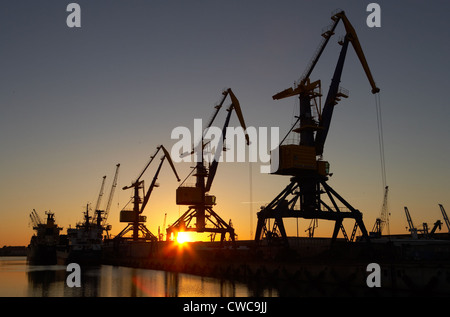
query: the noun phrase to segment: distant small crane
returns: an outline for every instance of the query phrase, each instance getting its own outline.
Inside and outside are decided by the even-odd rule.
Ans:
[[[306,232],[307,230],[308,234],[308,237],[313,238],[314,236],[315,227],[316,229],[318,226],[318,219],[312,219],[309,226],[305,231]]]
[[[34,208],[30,215],[29,214],[33,227],[37,227],[37,226],[42,224],[42,221],[39,216],[37,212],[36,212]]]
[[[94,210],[97,211],[100,207],[100,203],[104,193],[104,187],[106,178],[106,174],[104,177],[103,175],[103,178],[100,191],[95,208]]]
[[[408,209],[406,206],[404,208],[409,228],[409,230],[413,239],[419,239],[418,232],[421,232],[423,238],[433,238],[433,237],[435,233],[438,228],[441,229],[442,222],[439,219],[435,222],[433,227],[430,232],[429,232],[427,223],[423,223],[423,229],[417,229],[414,225]]]
[[[414,225],[408,209],[406,206],[404,208],[407,221],[408,223],[410,233],[411,231],[411,236],[415,239],[419,238],[418,237],[417,233],[417,229]]]
[[[162,231],[159,227],[158,232],[159,241],[164,241],[164,232],[166,225],[166,223],[167,213],[165,213],[164,219],[162,227]]]
[[[447,215],[445,210],[442,204],[439,204],[439,206],[441,210],[442,216],[443,214],[444,221],[448,229],[449,234],[450,232],[450,222]]]
[[[388,186],[386,186],[385,189],[383,202],[381,211],[380,216],[381,217],[377,218],[371,233],[371,236],[380,237],[381,235],[385,225],[388,224],[389,215],[388,208]]]
[[[106,176],[103,177],[101,188],[94,211],[94,216],[92,219],[92,223],[97,225],[97,227],[101,228],[106,231],[106,235],[109,236],[108,232],[112,227],[106,224],[107,220],[112,201],[114,193],[115,188],[117,185],[117,181],[120,164],[116,165],[115,175],[112,183],[106,208],[103,210],[100,209],[101,200],[104,194],[104,188],[105,184]]]
[[[116,186],[117,188],[118,173],[120,165],[121,164],[117,164],[115,174],[110,191],[110,192],[106,208],[105,209],[103,219],[104,223],[106,222],[109,214],[109,211],[111,207]]]

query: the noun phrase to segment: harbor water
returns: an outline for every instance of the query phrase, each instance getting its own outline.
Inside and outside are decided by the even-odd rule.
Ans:
[[[233,282],[212,278],[179,273],[105,265],[81,268],[81,287],[69,287],[66,281],[71,272],[66,271],[67,267],[63,265],[31,265],[27,263],[26,257],[6,257],[0,257],[0,297],[250,297],[255,296],[278,297],[276,290],[253,290],[246,284]]]

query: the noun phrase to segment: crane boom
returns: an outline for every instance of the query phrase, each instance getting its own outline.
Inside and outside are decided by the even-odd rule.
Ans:
[[[380,217],[376,219],[372,232],[372,234],[376,234],[379,238],[381,236],[383,228],[388,222],[389,213],[388,212],[388,186],[386,186],[385,189],[382,207],[381,210]]]
[[[408,224],[410,230],[414,230],[415,228],[415,226],[414,225],[408,209],[406,206],[404,208]]]
[[[381,221],[380,234],[384,227],[388,222],[389,213],[388,210],[388,186],[386,186],[384,196],[382,208],[380,217]]]
[[[161,146],[162,150],[163,150],[164,154],[168,161],[177,179],[177,181],[180,181],[180,179],[178,175],[172,160],[169,153],[162,144]]]
[[[289,88],[274,95],[272,98],[276,100],[296,95],[300,95],[300,99],[309,104],[310,97],[319,95],[314,95],[313,90],[320,86],[320,81],[310,82],[310,76],[329,40],[334,33],[336,27],[342,19],[346,32],[338,62],[335,70],[322,113],[319,116],[319,125],[313,142],[312,140],[312,129],[301,137],[305,140],[310,140],[306,142],[302,142],[303,145],[313,145],[309,143],[314,143],[316,150],[316,155],[322,155],[324,146],[330,125],[334,107],[339,99],[339,97],[347,97],[346,93],[341,93],[339,85],[348,45],[348,43],[351,43],[357,55],[371,86],[373,95],[381,90],[376,85],[372,75],[355,30],[343,11],[342,11],[330,17],[334,22],[328,30],[322,34],[324,39],[304,74],[296,88]],[[300,116],[304,118],[311,116],[300,113]],[[306,120],[306,125],[311,126],[310,122]],[[310,134],[309,138],[306,134]]]
[[[33,227],[36,227],[42,223],[38,215],[34,209],[33,210],[30,214],[29,216],[31,220]]]
[[[94,216],[92,220],[93,224],[96,221],[97,217],[97,211],[98,211],[100,207],[100,203],[104,193],[104,187],[106,178],[106,174],[105,176],[103,176],[102,182],[99,194],[96,205],[94,211]]]
[[[250,141],[249,142],[249,137],[246,131],[246,125],[243,116],[239,101],[238,100],[232,91],[230,87],[228,90],[228,92],[232,101],[233,108],[235,111],[241,125],[241,126],[245,132],[245,136],[247,145],[249,145]]]
[[[364,54],[355,30],[343,11],[342,11],[330,17],[334,22],[322,35],[324,38],[300,80],[299,84],[295,89],[289,88],[273,96],[273,99],[280,99],[298,94],[303,91],[307,90],[309,89],[303,89],[310,79],[310,76],[314,68],[328,43],[331,36],[335,34],[334,31],[340,20],[342,20],[347,33],[346,35],[351,43],[362,65],[371,86],[373,95],[381,90],[376,85]]]
[[[216,173],[218,166],[219,161],[215,158],[212,163],[209,169],[209,172],[205,188],[205,192],[209,192],[210,189]],[[224,126],[222,130],[222,138],[221,143],[219,143],[218,149],[215,150],[218,151],[222,148],[226,138],[226,127],[228,126],[230,119],[232,111],[232,105],[228,110],[228,114],[225,121]]]
[[[376,85],[364,54],[358,38],[356,32],[350,22],[346,16],[344,11],[342,11],[333,16],[342,20],[344,24],[347,34],[352,45],[362,65],[370,84],[372,88],[372,93],[374,94],[379,92],[380,90]]]
[[[39,215],[34,208],[32,213],[34,214],[34,218],[35,217],[38,224],[42,224],[42,221]]]
[[[164,154],[159,165],[156,173],[154,177],[151,185],[145,195],[144,199],[140,208],[136,208],[139,210],[139,213],[142,213],[156,184],[156,180],[157,178],[165,158],[167,158],[172,169],[178,181],[181,179],[179,178],[172,160],[171,160],[169,152],[165,149],[163,145],[159,145],[154,155],[151,156],[150,160],[145,167],[136,180],[129,186],[122,187],[124,189],[135,188],[135,204],[138,205],[140,201],[138,197],[138,193],[137,191],[143,183],[140,179],[158,153],[162,148]]]
[[[165,159],[165,157],[164,155],[161,159],[160,163],[154,176],[151,184],[145,196],[141,206],[140,213],[142,213],[145,208],[147,204],[154,187],[156,187],[156,181],[160,172],[162,166]]]
[[[216,109],[211,117],[211,118],[208,123],[205,130],[212,126],[212,124],[221,108],[228,95],[228,90],[226,90],[222,92],[223,97],[222,98],[219,104],[215,106],[215,110]]]
[[[160,148],[161,147],[157,147],[157,149],[155,153],[150,158],[149,162],[147,164],[136,179],[134,183],[134,184],[138,183],[140,179],[150,165],[157,154],[159,152]],[[123,189],[127,189],[133,186],[134,185],[132,185],[128,187],[124,187]]]
[[[408,209],[406,206],[404,208],[408,224],[409,228],[410,233],[411,231],[411,235],[413,238],[417,238],[417,229],[414,225]]]
[[[120,164],[117,164],[116,167],[115,175],[113,181],[110,191],[108,200],[104,215],[103,220],[105,222],[106,222],[109,212],[112,202],[114,194],[115,189],[117,185],[118,174],[119,170]]]
[[[450,222],[445,210],[442,204],[439,204],[440,209],[447,227],[450,233]]]
[[[330,125],[335,104],[337,103],[336,99],[338,95],[340,79],[342,74],[344,63],[348,46],[348,38],[346,37],[344,41],[335,71],[332,80],[323,109],[317,132],[315,137],[315,141],[316,155],[322,155],[326,139],[329,129]]]
[[[231,117],[232,112],[234,109],[238,118],[242,128],[244,131],[247,145],[249,145],[249,137],[246,131],[246,126],[245,122],[240,105],[238,100],[230,88],[227,91],[231,99],[232,103],[228,109],[228,113],[222,130],[222,139],[221,143],[224,144],[226,137],[227,128]],[[219,161],[215,158],[212,163],[209,169],[209,173],[205,188],[205,192],[208,192],[210,189],[216,173]],[[219,147],[218,151],[220,149],[220,145]]]
[[[106,176],[107,175],[103,176],[103,178],[100,191],[99,194],[96,205],[94,210],[98,210],[99,209],[101,200],[104,192],[104,188]]]
[[[299,86],[304,86],[306,82],[309,78],[313,70],[324,50],[330,39],[333,34],[334,36],[334,31],[336,27],[339,22],[339,19],[335,18],[334,20],[332,16],[333,21],[334,21],[329,29],[322,33],[323,38],[315,54],[307,68],[304,73],[300,81],[300,82]]]
[[[353,27],[345,15],[344,11],[340,12],[332,17],[337,23],[342,20],[346,29],[346,33],[337,65],[335,71],[320,119],[319,128],[316,134],[315,139],[316,155],[322,155],[325,143],[329,129],[334,108],[337,103],[339,96],[346,97],[348,96],[345,94],[339,94],[339,85],[349,41],[352,45],[362,65],[371,86],[373,95],[381,90],[376,86],[369,67],[356,33]]]

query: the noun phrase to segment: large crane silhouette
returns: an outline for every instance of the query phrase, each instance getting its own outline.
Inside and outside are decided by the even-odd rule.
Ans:
[[[345,14],[343,10],[332,16],[333,22],[322,35],[323,39],[306,70],[296,86],[285,90],[273,96],[274,100],[298,95],[300,102],[300,115],[291,130],[300,134],[300,144],[279,145],[278,150],[278,168],[273,174],[292,176],[288,186],[266,206],[259,211],[255,240],[260,242],[263,238],[270,242],[279,241],[287,245],[288,241],[283,219],[288,218],[323,219],[336,221],[331,241],[335,241],[340,230],[346,240],[353,241],[358,227],[364,238],[369,238],[362,219],[362,213],[353,207],[343,198],[327,183],[329,172],[329,162],[322,160],[325,144],[329,130],[334,108],[341,98],[348,98],[348,92],[339,87],[340,80],[349,43],[351,43],[362,65],[371,86],[373,94],[378,93],[379,89],[375,84],[355,31]],[[344,24],[346,32],[344,39],[339,42],[342,46],[324,105],[321,110],[321,80],[311,81],[310,76],[321,55],[340,21]],[[355,219],[355,224],[350,239],[342,224],[343,220],[348,218]],[[329,198],[329,203],[322,199],[323,193]],[[317,113],[314,117],[312,110],[315,107]],[[338,203],[342,204],[346,209],[339,207]],[[298,127],[294,129],[298,122]],[[299,203],[300,207],[296,209]]]
[[[208,194],[214,181],[219,162],[217,152],[209,168],[206,166],[203,154],[203,150],[205,143],[202,136],[200,143],[196,148],[201,151],[201,156],[192,172],[196,179],[195,186],[183,186],[183,182],[178,188],[176,192],[176,201],[178,205],[189,205],[188,210],[167,229],[167,238],[171,239],[180,232],[195,232],[199,233],[208,232],[214,237],[216,234],[220,234],[220,239],[222,243],[228,234],[230,240],[235,241],[235,235],[234,229],[231,224],[223,220],[212,208],[216,203],[216,197],[212,195]],[[231,100],[231,104],[227,109],[228,113],[222,131],[221,144],[225,143],[227,130],[233,110],[236,114],[243,130],[246,131],[246,127],[239,102],[230,88],[223,91],[221,102],[215,106],[215,110],[212,117],[204,131],[210,128],[227,97],[229,96]],[[243,132],[245,137],[248,145],[249,139],[247,132]],[[222,151],[220,143],[215,151]]]

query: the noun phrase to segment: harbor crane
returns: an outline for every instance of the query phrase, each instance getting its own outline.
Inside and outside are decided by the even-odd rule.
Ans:
[[[225,240],[227,233],[233,242],[235,238],[234,228],[220,217],[212,208],[216,203],[216,197],[212,195],[208,194],[210,190],[216,174],[219,162],[217,152],[223,150],[218,145],[216,149],[216,155],[208,167],[206,166],[203,151],[205,145],[204,138],[206,132],[211,126],[228,95],[231,100],[231,105],[227,108],[228,113],[222,130],[221,143],[225,144],[227,129],[233,109],[234,110],[244,131],[247,145],[249,144],[249,139],[246,128],[240,105],[238,100],[230,88],[222,92],[223,96],[219,104],[215,106],[215,110],[212,117],[203,133],[202,139],[196,148],[201,151],[201,157],[197,161],[196,166],[188,176],[195,172],[196,181],[195,186],[183,186],[184,182],[177,188],[176,195],[176,201],[177,205],[185,205],[189,206],[187,211],[167,229],[167,240],[171,239],[177,236],[178,232],[190,231],[199,233],[208,232],[214,235],[217,233],[221,235],[221,243]],[[192,223],[195,218],[195,225]]]
[[[131,185],[123,187],[123,190],[132,189],[134,194],[132,198],[133,202],[133,210],[121,210],[120,215],[120,222],[125,222],[129,224],[116,236],[116,239],[128,239],[125,235],[131,231],[132,233],[132,240],[137,241],[141,240],[148,241],[156,241],[159,239],[145,226],[146,216],[141,215],[145,208],[153,191],[154,188],[158,186],[156,182],[162,166],[166,158],[170,165],[178,181],[180,181],[174,165],[170,156],[169,152],[165,149],[163,145],[157,147],[155,154],[151,156],[149,161],[136,179]],[[164,153],[147,192],[145,193],[144,182],[141,178],[161,149]],[[143,198],[139,195],[142,190]]]
[[[42,221],[39,215],[34,208],[30,215],[29,214],[33,227],[33,228],[37,227],[42,224]]]
[[[408,225],[409,229],[410,233],[411,231],[411,236],[415,239],[417,239],[418,235],[417,234],[418,230],[417,229],[414,225],[410,214],[408,209],[405,205],[404,209]]]
[[[97,211],[99,209],[101,200],[103,196],[104,192],[104,187],[106,178],[106,174],[104,177],[103,175],[103,178],[100,191],[95,208],[94,210]]]
[[[339,87],[340,80],[348,46],[351,43],[357,55],[371,86],[371,91],[374,95],[381,90],[376,86],[356,33],[344,12],[340,11],[331,17],[333,22],[322,35],[323,39],[306,70],[294,88],[289,88],[271,97],[276,100],[298,95],[300,103],[300,114],[293,127],[289,130],[300,134],[300,140],[298,144],[282,144],[286,138],[281,141],[279,147],[271,153],[271,162],[278,162],[278,168],[271,174],[292,176],[289,185],[266,206],[261,209],[257,215],[258,219],[255,238],[257,242],[265,239],[269,242],[279,241],[288,246],[287,235],[283,220],[285,218],[325,219],[336,222],[331,241],[335,241],[340,229],[346,240],[353,241],[358,228],[362,231],[362,238],[368,239],[368,234],[362,219],[362,213],[341,197],[327,182],[330,175],[328,162],[322,159],[325,143],[329,130],[334,108],[342,98],[348,98],[348,91]],[[342,46],[340,54],[323,108],[321,110],[321,80],[311,81],[310,76],[321,55],[340,21],[343,22],[346,32],[344,40],[339,42]],[[342,224],[346,218],[355,219],[355,226],[349,239]],[[328,203],[321,198],[321,194],[326,194],[332,204]],[[344,205],[345,209],[338,208],[338,202]],[[312,107],[316,109],[318,115],[313,115]],[[296,210],[297,202],[301,207]]]
[[[158,228],[158,233],[159,241],[164,241],[164,235],[163,231],[162,232],[159,226]],[[166,226],[167,213],[165,213],[164,218],[163,224],[162,226],[162,230],[164,230],[164,229]]]
[[[104,193],[104,189],[105,183],[107,177],[106,175],[102,177],[102,181],[101,186],[96,205],[94,209],[94,216],[92,220],[93,225],[96,221],[98,226],[102,225],[101,224],[102,216],[103,211],[98,208],[100,208],[100,204]],[[89,225],[89,221],[90,217],[86,216],[85,217],[85,221],[87,228]],[[88,210],[89,206],[87,206],[86,209],[86,213],[88,213]]]
[[[388,222],[389,214],[387,205],[388,201],[388,186],[386,186],[385,189],[383,202],[380,217],[376,219],[374,226],[371,233],[371,236],[380,237],[381,237],[384,226],[389,223]]]
[[[103,176],[103,178],[100,191],[94,211],[94,216],[92,219],[92,224],[94,224],[98,227],[106,231],[107,236],[109,236],[109,230],[111,229],[111,225],[107,225],[107,220],[112,202],[114,194],[115,189],[117,185],[118,174],[119,170],[120,164],[116,164],[116,168],[115,173],[109,194],[108,201],[105,210],[100,210],[101,200],[104,194],[104,188],[105,184],[106,176]],[[100,233],[103,231],[99,231]]]
[[[108,218],[111,206],[116,186],[117,188],[118,173],[120,165],[121,164],[117,164],[115,174],[111,187],[108,200],[107,205],[105,209],[103,219],[103,220],[105,224]]]
[[[450,232],[450,222],[445,210],[442,204],[439,204],[440,209],[443,216],[444,221],[448,229],[449,234]]]
[[[107,221],[112,203],[115,190],[117,186],[118,175],[120,164],[117,164],[116,167],[115,175],[112,183],[106,207],[104,211],[103,216],[101,223],[100,225],[100,222],[98,222],[100,226],[102,226],[106,231],[108,237],[109,239],[109,232],[111,229],[111,225],[107,225]]]
[[[411,216],[407,207],[405,206],[404,208],[407,221],[409,229],[407,229],[411,232],[411,236],[414,240],[419,238],[418,232],[422,233],[422,237],[427,238],[433,238],[433,237],[435,233],[438,228],[441,229],[442,223],[439,219],[435,222],[433,227],[430,232],[429,232],[427,223],[423,223],[423,229],[419,229],[414,226]]]

